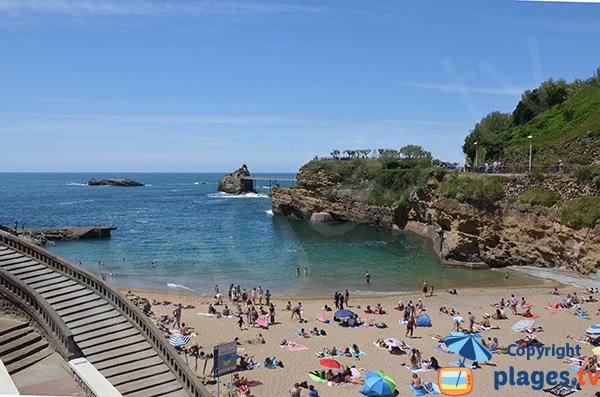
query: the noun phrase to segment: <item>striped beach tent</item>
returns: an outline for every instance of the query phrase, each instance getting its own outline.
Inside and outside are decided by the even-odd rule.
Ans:
[[[593,338],[597,338],[600,337],[600,324],[595,324],[597,325],[592,326],[587,329],[586,330],[586,334],[591,337]]]
[[[182,346],[188,343],[190,339],[190,337],[182,335],[173,335],[169,340],[170,345],[175,346],[175,347]]]

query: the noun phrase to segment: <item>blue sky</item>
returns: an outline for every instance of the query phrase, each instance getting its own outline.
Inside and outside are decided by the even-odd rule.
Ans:
[[[358,1],[290,1],[26,0],[0,0],[0,171],[229,171],[245,161],[254,172],[293,171],[315,155],[327,155],[332,148],[397,148],[410,143],[422,145],[444,160],[462,162],[461,142],[477,120],[492,110],[513,111],[522,91],[550,77],[588,77],[600,64],[600,5],[508,1],[406,1],[400,0]]]

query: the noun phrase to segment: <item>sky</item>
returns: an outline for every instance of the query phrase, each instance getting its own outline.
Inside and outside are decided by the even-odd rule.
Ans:
[[[442,160],[463,163],[462,142],[479,118],[494,110],[512,112],[522,92],[549,78],[588,78],[600,64],[600,4],[499,0],[448,1],[364,0],[242,1],[184,0],[0,0],[0,172],[225,172],[247,163],[252,172],[293,172],[316,155],[328,156],[332,149],[399,148],[407,144],[420,144]]]

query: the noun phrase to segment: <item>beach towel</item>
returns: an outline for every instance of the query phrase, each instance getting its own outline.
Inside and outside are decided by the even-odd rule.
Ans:
[[[308,376],[312,381],[317,382],[327,382],[327,380],[320,377],[312,373],[308,373]]]
[[[560,311],[564,310],[563,308],[559,306],[552,305],[550,306],[545,307],[545,309],[553,311]]]
[[[423,387],[417,389],[412,386],[412,384],[408,384],[408,386],[413,392],[416,396],[423,396],[431,394],[433,395],[437,394],[441,394],[439,387],[436,383],[426,383],[427,387],[432,390],[430,391],[429,391]]]
[[[290,341],[286,341],[286,343],[279,346],[282,348],[284,348],[289,351],[292,352],[303,350],[308,350],[309,348],[304,345],[295,343],[295,342]]]
[[[399,319],[399,324],[402,325],[406,325],[408,321],[403,319]]]
[[[557,385],[555,386],[547,389],[543,389],[543,391],[551,394],[555,396],[561,396],[559,397],[567,396],[574,393],[578,391],[577,389],[569,386],[565,386]]]
[[[408,366],[403,366],[407,369],[414,373],[428,372],[433,371],[433,369],[427,368],[428,369],[422,368],[412,368]]]

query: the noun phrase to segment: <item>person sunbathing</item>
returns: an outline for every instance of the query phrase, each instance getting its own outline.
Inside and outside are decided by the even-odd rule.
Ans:
[[[217,311],[216,310],[211,303],[210,305],[209,303],[208,309],[208,313],[209,315],[213,315],[216,314]]]
[[[304,338],[310,338],[310,335],[306,332],[304,328],[301,328],[298,332],[299,336],[300,336]]]
[[[248,386],[248,379],[245,377],[239,375],[239,373],[234,373],[233,376],[233,385],[238,388],[239,388],[242,386]]]
[[[191,332],[188,327],[187,327],[185,323],[182,323],[181,326],[180,330],[180,334],[186,336],[191,334]]]
[[[401,299],[398,303],[397,308],[396,306],[395,310],[402,311],[405,309],[405,306],[402,300]]]
[[[504,309],[496,309],[496,313],[492,316],[493,319],[498,320],[507,319],[507,317],[506,313]]]
[[[383,339],[377,339],[375,342],[378,347],[384,349],[388,349],[389,347],[384,341]]]
[[[531,310],[530,308],[526,308],[528,309],[523,313],[522,314],[523,317],[532,318],[533,316],[532,312],[531,314]]]
[[[421,380],[419,376],[415,373],[413,373],[411,383],[414,389],[418,390],[423,388],[423,385]]]
[[[386,313],[384,309],[382,308],[381,304],[378,303],[375,308],[374,312],[375,314],[379,314],[381,315]]]
[[[231,314],[231,312],[227,305],[226,304],[222,312],[222,316],[230,316]]]
[[[485,328],[490,328],[492,327],[490,318],[489,314],[485,313],[481,322],[481,326]]]

